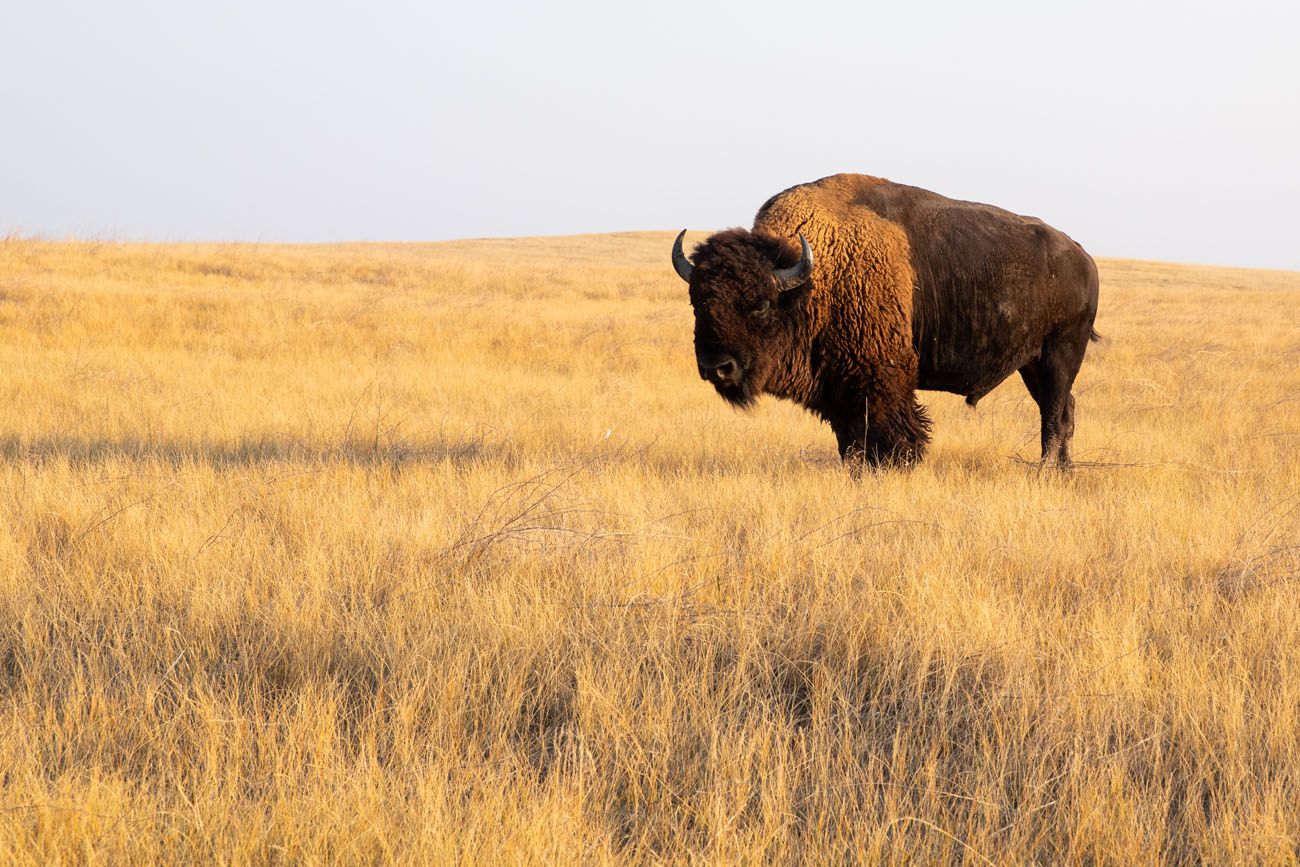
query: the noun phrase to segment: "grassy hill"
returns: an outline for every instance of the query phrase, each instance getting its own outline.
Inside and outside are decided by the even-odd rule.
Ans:
[[[1300,841],[1300,274],[1102,260],[1101,334],[1080,372],[1074,474],[1038,473],[1038,413],[1016,377],[969,410],[957,396],[922,393],[935,419],[933,449],[918,469],[853,480],[840,468],[831,431],[806,413],[769,399],[748,415],[729,410],[695,374],[686,291],[668,264],[669,233],[408,245],[269,246],[0,242],[0,862],[250,862],[726,862],[1012,863],[1295,862]]]

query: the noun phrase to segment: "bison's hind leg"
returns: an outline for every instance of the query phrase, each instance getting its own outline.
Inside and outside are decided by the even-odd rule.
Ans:
[[[1090,326],[1082,329],[1067,329],[1049,336],[1044,342],[1040,357],[1028,363],[1019,371],[1031,396],[1039,407],[1041,427],[1041,462],[1045,465],[1053,462],[1064,470],[1072,465],[1071,443],[1075,428],[1075,400],[1071,393],[1072,386],[1082,362],[1091,330]]]

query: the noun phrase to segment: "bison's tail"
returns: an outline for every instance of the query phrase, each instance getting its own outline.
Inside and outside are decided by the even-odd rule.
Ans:
[[[1090,341],[1097,342],[1102,340],[1102,337],[1093,327],[1090,331]]]

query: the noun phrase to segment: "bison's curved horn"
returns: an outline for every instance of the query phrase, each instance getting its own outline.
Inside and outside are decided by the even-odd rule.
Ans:
[[[676,238],[672,251],[672,262],[677,274],[685,281],[689,283],[693,272],[693,266],[684,253],[682,243],[687,230],[682,230]]]
[[[801,258],[799,263],[793,266],[774,270],[773,275],[780,291],[786,291],[797,287],[806,282],[812,273],[814,261],[812,252],[808,243],[802,234],[798,235],[801,245]]]

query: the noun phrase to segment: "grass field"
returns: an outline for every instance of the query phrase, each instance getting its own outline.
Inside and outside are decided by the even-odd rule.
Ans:
[[[568,238],[314,247],[0,242],[0,863],[1031,863],[1296,863],[1300,852],[1300,274],[1102,260],[1101,334],[1080,372],[1074,474],[1037,473],[1038,415],[1017,377],[970,410],[955,395],[922,394],[936,421],[933,450],[916,470],[853,479],[839,466],[830,429],[795,408],[768,399],[753,414],[734,413],[695,375],[686,291],[668,264],[670,233]]]

